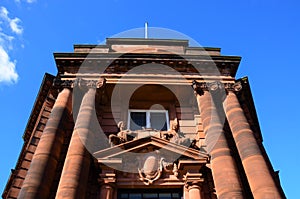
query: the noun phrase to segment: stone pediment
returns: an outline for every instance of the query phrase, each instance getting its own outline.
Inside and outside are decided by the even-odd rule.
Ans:
[[[154,136],[149,136],[138,139],[131,140],[94,153],[94,157],[96,157],[100,167],[102,168],[102,173],[100,174],[102,181],[108,179],[115,179],[116,175],[118,175],[118,183],[124,185],[132,184],[133,182],[139,185],[150,185],[158,181],[161,185],[166,179],[169,183],[182,186],[189,177],[187,173],[191,173],[196,174],[197,180],[201,180],[201,174],[198,173],[202,166],[207,164],[209,160],[209,156],[203,152]],[[160,179],[163,175],[165,179]],[[118,173],[115,172],[117,169]]]
[[[105,149],[99,151],[94,153],[94,155],[98,160],[100,162],[107,160],[119,159],[129,154],[134,155],[134,154],[139,155],[143,153],[147,153],[153,151],[158,151],[168,157],[184,159],[203,161],[203,162],[207,163],[209,158],[208,154],[202,152],[198,150],[181,145],[174,143],[164,139],[153,136],[142,138],[130,141]]]

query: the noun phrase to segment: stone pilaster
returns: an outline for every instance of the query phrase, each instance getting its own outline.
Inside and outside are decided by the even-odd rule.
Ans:
[[[223,128],[224,121],[221,121],[211,94],[210,91],[212,90],[216,91],[220,85],[216,84],[200,84],[194,81],[193,87],[194,87],[200,113],[202,119],[205,136],[207,147],[210,153],[211,157],[211,162],[212,174],[214,179],[215,187],[218,198],[243,198],[243,193],[239,175],[235,162],[230,152]]]
[[[200,173],[187,173],[185,176],[185,192],[188,191],[185,194],[185,199],[199,199],[204,198],[202,197],[201,188],[201,184],[203,181],[202,177],[201,179],[202,174]],[[187,197],[188,195],[188,198]]]
[[[223,104],[228,121],[236,144],[238,151],[240,155],[245,172],[250,185],[251,190],[255,199],[263,199],[267,198],[270,199],[281,198],[273,179],[271,175],[266,162],[263,156],[256,139],[244,114],[243,110],[240,105],[236,95],[234,92],[241,89],[241,85],[233,89],[227,89],[228,93],[226,99]]]
[[[61,176],[56,196],[56,198],[60,199],[65,198],[85,198],[86,189],[88,178],[91,158],[89,153],[86,148],[89,143],[89,136],[93,134],[93,122],[97,122],[95,111],[95,102],[96,90],[99,84],[98,82],[86,81],[81,80],[76,82],[79,86],[85,88],[87,90],[83,97],[75,124],[74,130],[71,139]],[[102,84],[105,81],[101,80]]]
[[[100,184],[100,190],[99,199],[114,199],[117,193],[115,189],[116,175],[112,169],[108,169],[109,172],[107,172],[100,174],[99,182]]]
[[[71,101],[72,94],[71,90],[65,87],[59,94],[54,105],[51,113],[39,142],[36,150],[34,155],[29,169],[18,197],[19,198],[33,199],[48,198],[50,190],[51,185],[52,185],[58,163],[59,158],[62,148],[64,140],[63,121],[67,115],[66,114],[70,115],[72,107],[72,99]]]
[[[99,199],[114,199],[114,189],[112,185],[110,184],[105,184],[101,185],[100,195]]]

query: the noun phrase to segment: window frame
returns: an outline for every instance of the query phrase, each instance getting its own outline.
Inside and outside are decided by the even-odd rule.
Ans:
[[[128,109],[128,115],[127,124],[129,131],[130,129],[130,121],[131,117],[130,113],[133,112],[145,112],[146,114],[146,127],[144,128],[151,128],[151,120],[150,113],[165,113],[166,118],[167,130],[171,127],[168,126],[170,125],[169,116],[168,110],[155,110],[139,109]]]

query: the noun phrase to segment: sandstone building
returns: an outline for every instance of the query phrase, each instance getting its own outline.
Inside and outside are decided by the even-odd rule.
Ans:
[[[46,74],[43,81],[23,136],[24,144],[15,168],[12,172],[2,196],[4,198],[42,199],[46,198],[137,199],[181,199],[248,198],[266,199],[285,198],[279,180],[278,173],[274,171],[262,143],[262,137],[247,77],[238,80],[235,76],[242,57],[221,55],[219,48],[210,48],[190,47],[188,40],[161,39],[108,38],[105,45],[75,45],[73,53],[53,53],[58,71],[56,76]]]

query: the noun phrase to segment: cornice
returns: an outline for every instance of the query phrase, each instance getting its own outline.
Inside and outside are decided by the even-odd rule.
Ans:
[[[23,138],[25,141],[29,139],[31,135],[30,135],[33,130],[35,124],[38,116],[45,101],[52,86],[53,81],[54,77],[53,75],[46,73],[44,76],[43,80],[41,85],[37,96],[30,115],[28,122],[26,126],[25,131],[23,135]]]

